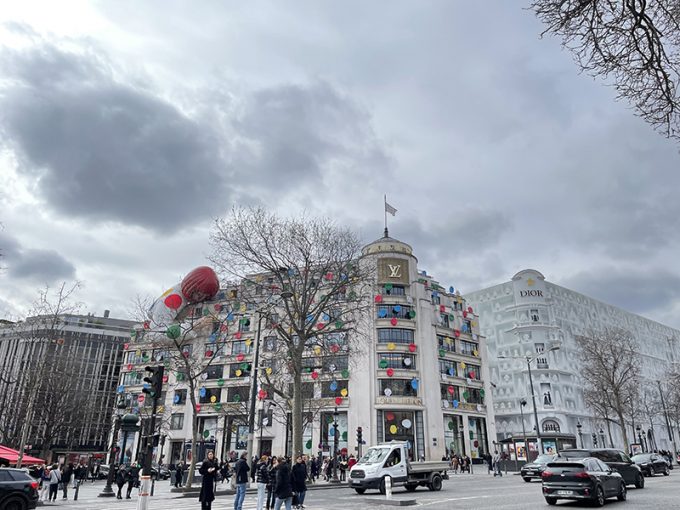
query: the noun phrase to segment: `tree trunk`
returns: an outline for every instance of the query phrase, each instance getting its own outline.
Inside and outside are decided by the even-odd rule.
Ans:
[[[294,460],[298,454],[302,454],[303,417],[302,414],[302,401],[303,399],[301,377],[300,370],[294,370],[293,387],[293,398],[292,421],[293,436],[291,456]]]
[[[630,446],[628,441],[628,437],[626,429],[626,423],[623,415],[622,412],[617,409],[616,411],[620,421],[623,440],[624,445],[623,450],[629,453],[630,453]]]
[[[610,448],[614,448],[613,443],[613,439],[611,427],[611,423],[608,414],[608,412],[605,408],[605,421],[607,428],[609,439]]]
[[[192,405],[191,416],[191,435],[192,439],[191,446],[191,458],[188,476],[187,477],[187,482],[185,486],[189,489],[193,483],[194,474],[196,463],[196,447],[198,440],[198,416],[196,410],[196,400],[193,381],[191,378],[189,381],[189,394]]]

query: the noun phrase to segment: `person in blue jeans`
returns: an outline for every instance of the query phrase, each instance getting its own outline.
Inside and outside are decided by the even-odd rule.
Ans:
[[[285,510],[292,510],[293,489],[292,488],[291,471],[290,467],[286,459],[282,457],[276,472],[276,482],[274,491],[276,495],[275,510],[280,510],[282,504],[285,504]]]
[[[246,488],[248,481],[248,473],[250,469],[247,462],[247,454],[243,453],[240,458],[236,463],[234,467],[234,472],[236,487],[236,492],[234,502],[234,510],[242,510],[242,507],[246,492]]]

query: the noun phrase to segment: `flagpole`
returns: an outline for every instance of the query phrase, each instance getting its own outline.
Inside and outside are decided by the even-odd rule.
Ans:
[[[384,218],[385,226],[384,233],[384,237],[388,237],[387,217],[387,212],[386,193],[384,196]]]

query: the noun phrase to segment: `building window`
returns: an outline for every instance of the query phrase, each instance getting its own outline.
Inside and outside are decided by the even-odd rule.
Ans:
[[[542,428],[544,432],[555,432],[559,433],[560,431],[560,427],[559,423],[554,420],[545,420],[543,423]]]
[[[469,388],[465,390],[464,395],[466,402],[476,404],[484,404],[484,398],[481,393],[481,390],[477,388]]]
[[[235,341],[232,343],[231,352],[232,355],[245,354],[250,354],[252,347],[252,342],[248,342],[244,340],[245,341]]]
[[[444,350],[450,352],[456,352],[454,339],[443,335],[437,335],[438,342],[438,346],[440,350]]]
[[[322,368],[324,372],[332,373],[338,371],[348,369],[348,356],[332,356],[324,359]]]
[[[383,293],[386,295],[398,295],[402,296],[405,295],[405,287],[402,285],[392,285],[391,289],[383,289]]]
[[[394,369],[415,370],[415,356],[410,354],[400,353],[383,353],[378,355],[378,368],[383,369],[392,368]]]
[[[463,320],[462,326],[461,327],[461,331],[465,333],[470,333],[472,332],[472,328],[471,321],[469,320]]]
[[[227,398],[228,402],[244,402],[248,401],[249,397],[249,386],[234,386],[227,388]]]
[[[224,366],[222,365],[212,365],[208,366],[205,373],[206,373],[207,379],[219,379],[223,377],[223,372]]]
[[[345,333],[330,333],[323,336],[323,344],[326,349],[331,349],[334,345],[339,347],[343,349],[347,347],[347,339]]]
[[[242,377],[246,377],[250,376],[251,364],[249,363],[240,363],[234,364],[229,365],[229,377],[232,378]]]
[[[331,382],[326,381],[322,383],[321,392],[321,398],[330,398],[340,396],[342,389],[348,389],[348,380],[338,380],[334,381],[337,385],[337,389],[333,390],[330,388]]]
[[[390,396],[417,396],[417,389],[413,388],[412,379],[397,379],[391,378],[389,379],[380,379],[380,390],[383,395]]]
[[[171,417],[170,429],[173,430],[181,430],[183,427],[184,419],[184,415],[183,413],[180,413],[176,414],[172,414]]]
[[[380,328],[377,330],[378,334],[378,343],[390,343],[409,344],[414,342],[414,331],[409,329],[397,328]]]
[[[449,314],[445,313],[440,313],[439,321],[439,325],[443,327],[448,328],[452,327],[452,324],[449,319]]]
[[[125,386],[134,385],[138,385],[142,384],[142,371],[134,371],[132,372],[127,372],[123,374],[123,378],[122,383]]]
[[[431,300],[432,304],[438,305],[441,304],[441,298],[438,293],[433,293],[431,296]]]
[[[258,423],[259,421],[259,427],[267,427],[273,425],[273,409],[269,408],[268,410],[260,409],[259,414]]]
[[[276,336],[268,336],[264,338],[263,344],[263,348],[265,352],[271,352],[276,351],[277,345],[277,340],[278,340]]]
[[[480,368],[481,367],[473,365],[467,364],[464,370],[464,377],[467,378],[476,380],[480,380],[481,379]]]
[[[458,386],[450,385],[440,385],[440,395],[442,400],[451,403],[455,400],[460,401],[460,389]]]
[[[186,389],[183,389],[179,390],[175,390],[174,392],[173,403],[176,405],[183,405],[186,403],[187,395],[187,391]]]
[[[460,340],[461,348],[461,353],[470,356],[478,356],[478,344],[473,342],[466,341]]]
[[[412,306],[408,305],[379,305],[376,312],[377,314],[377,318],[390,318],[411,319]]]
[[[443,374],[449,376],[454,377],[458,375],[457,367],[457,363],[454,361],[439,359],[439,370],[440,374]]]
[[[531,309],[530,311],[530,315],[532,322],[539,322],[540,319],[538,309]]]
[[[213,403],[220,402],[221,398],[221,388],[201,388],[205,390],[205,394],[203,396],[199,396],[199,402],[203,404],[206,403]]]
[[[241,318],[239,322],[239,331],[242,332],[249,332],[250,328],[251,322],[249,318]]]

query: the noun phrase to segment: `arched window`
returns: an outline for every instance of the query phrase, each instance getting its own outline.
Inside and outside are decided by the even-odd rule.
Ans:
[[[545,420],[543,423],[542,428],[544,432],[560,432],[560,427],[559,423],[554,420]]]

